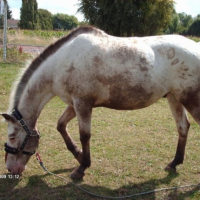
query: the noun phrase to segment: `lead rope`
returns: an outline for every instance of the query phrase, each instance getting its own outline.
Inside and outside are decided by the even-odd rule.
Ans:
[[[165,188],[155,189],[150,191],[138,193],[125,196],[117,197],[112,197],[100,195],[96,194],[84,189],[80,186],[74,183],[63,177],[53,173],[48,170],[44,165],[40,157],[39,153],[36,153],[36,157],[40,165],[44,170],[45,171],[50,174],[64,180],[65,182],[70,183],[74,186],[76,187],[87,194],[88,194],[95,197],[107,199],[122,199],[131,198],[133,197],[145,195],[159,192],[171,190],[179,189],[191,187],[200,187],[200,184],[192,185],[188,185],[173,187]]]

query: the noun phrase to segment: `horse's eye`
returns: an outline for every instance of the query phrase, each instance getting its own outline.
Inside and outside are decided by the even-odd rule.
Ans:
[[[10,142],[14,142],[16,138],[17,134],[16,136],[16,133],[13,133],[8,136],[8,137],[10,141]]]
[[[12,137],[8,139],[12,142],[14,142],[15,138],[13,137]]]

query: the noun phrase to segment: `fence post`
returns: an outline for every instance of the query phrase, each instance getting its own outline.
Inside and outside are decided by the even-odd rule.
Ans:
[[[6,61],[7,53],[7,2],[8,1],[4,0],[4,27],[3,42],[3,60]]]

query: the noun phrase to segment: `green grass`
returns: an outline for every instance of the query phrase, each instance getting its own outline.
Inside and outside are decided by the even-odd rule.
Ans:
[[[7,33],[7,39],[9,44],[15,44],[28,45],[43,46],[47,46],[52,43],[56,41],[58,39],[64,36],[69,32],[67,31],[54,31],[36,30],[8,30]],[[3,41],[3,30],[0,30],[0,41]]]
[[[200,42],[200,37],[190,36],[187,37],[195,41],[196,42]]]
[[[92,163],[91,167],[87,170],[83,180],[74,182],[90,191],[101,195],[114,196],[120,196],[162,188],[192,184],[199,184],[200,165],[199,148],[200,139],[199,128],[195,122],[190,118],[191,123],[184,164],[177,167],[177,173],[168,173],[164,171],[165,166],[173,159],[175,153],[177,142],[177,133],[175,124],[165,99],[161,99],[159,102],[145,109],[134,111],[117,111],[104,108],[93,109],[91,147]],[[23,175],[19,180],[4,179],[0,179],[0,200],[34,200],[38,199],[59,200],[63,199],[72,200],[76,199],[87,200],[89,199],[94,200],[98,199],[82,192],[71,184],[70,174],[78,164],[71,154],[67,150],[63,141],[56,129],[56,124],[59,117],[67,106],[55,97],[50,103],[46,105],[38,121],[38,128],[42,135],[40,143],[39,151],[45,166],[51,171],[62,176],[67,178],[70,182],[66,182],[44,172],[36,160],[35,155],[31,158]],[[8,104],[10,89],[11,85],[22,65],[0,63],[0,112],[6,111]],[[160,192],[148,195],[132,198],[137,200],[141,199],[150,200],[170,199],[174,200],[191,199],[195,200],[200,199],[199,188],[190,188]],[[4,161],[4,149],[3,145],[6,140],[6,123],[0,123],[0,174],[7,174]],[[69,124],[69,131],[74,139],[80,146],[77,122],[74,118]]]
[[[19,63],[17,64],[21,63],[21,64],[25,62],[25,61],[29,59],[30,60],[32,60],[34,56],[34,55],[31,56],[30,54],[22,52],[19,52],[19,48],[18,50],[17,46],[12,46],[14,47],[7,48],[6,57],[6,62],[9,63]],[[3,62],[3,50],[1,47],[0,52],[0,62]]]

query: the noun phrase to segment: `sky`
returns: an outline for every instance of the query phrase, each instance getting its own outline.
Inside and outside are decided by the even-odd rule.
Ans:
[[[82,15],[79,13],[77,13],[78,6],[77,4],[79,3],[78,0],[37,0],[38,6],[38,8],[45,9],[49,11],[53,14],[60,13],[62,13],[70,15],[75,15],[78,19],[79,21],[83,21],[84,19],[83,15]],[[12,14],[14,19],[20,19],[20,9],[22,4],[22,0],[7,0],[10,8],[11,11],[12,9]]]
[[[79,13],[77,13],[78,5],[78,0],[37,0],[38,4],[38,8],[46,9],[52,13],[52,14],[61,13],[67,14],[70,15],[75,15],[78,19],[79,21],[83,21],[84,19],[83,15]],[[191,15],[194,17],[200,14],[200,0],[174,0],[176,1],[175,8],[177,13],[185,12],[186,14]],[[14,20],[15,19],[20,19],[20,11],[21,5],[22,0],[8,0],[8,3],[12,12]]]

